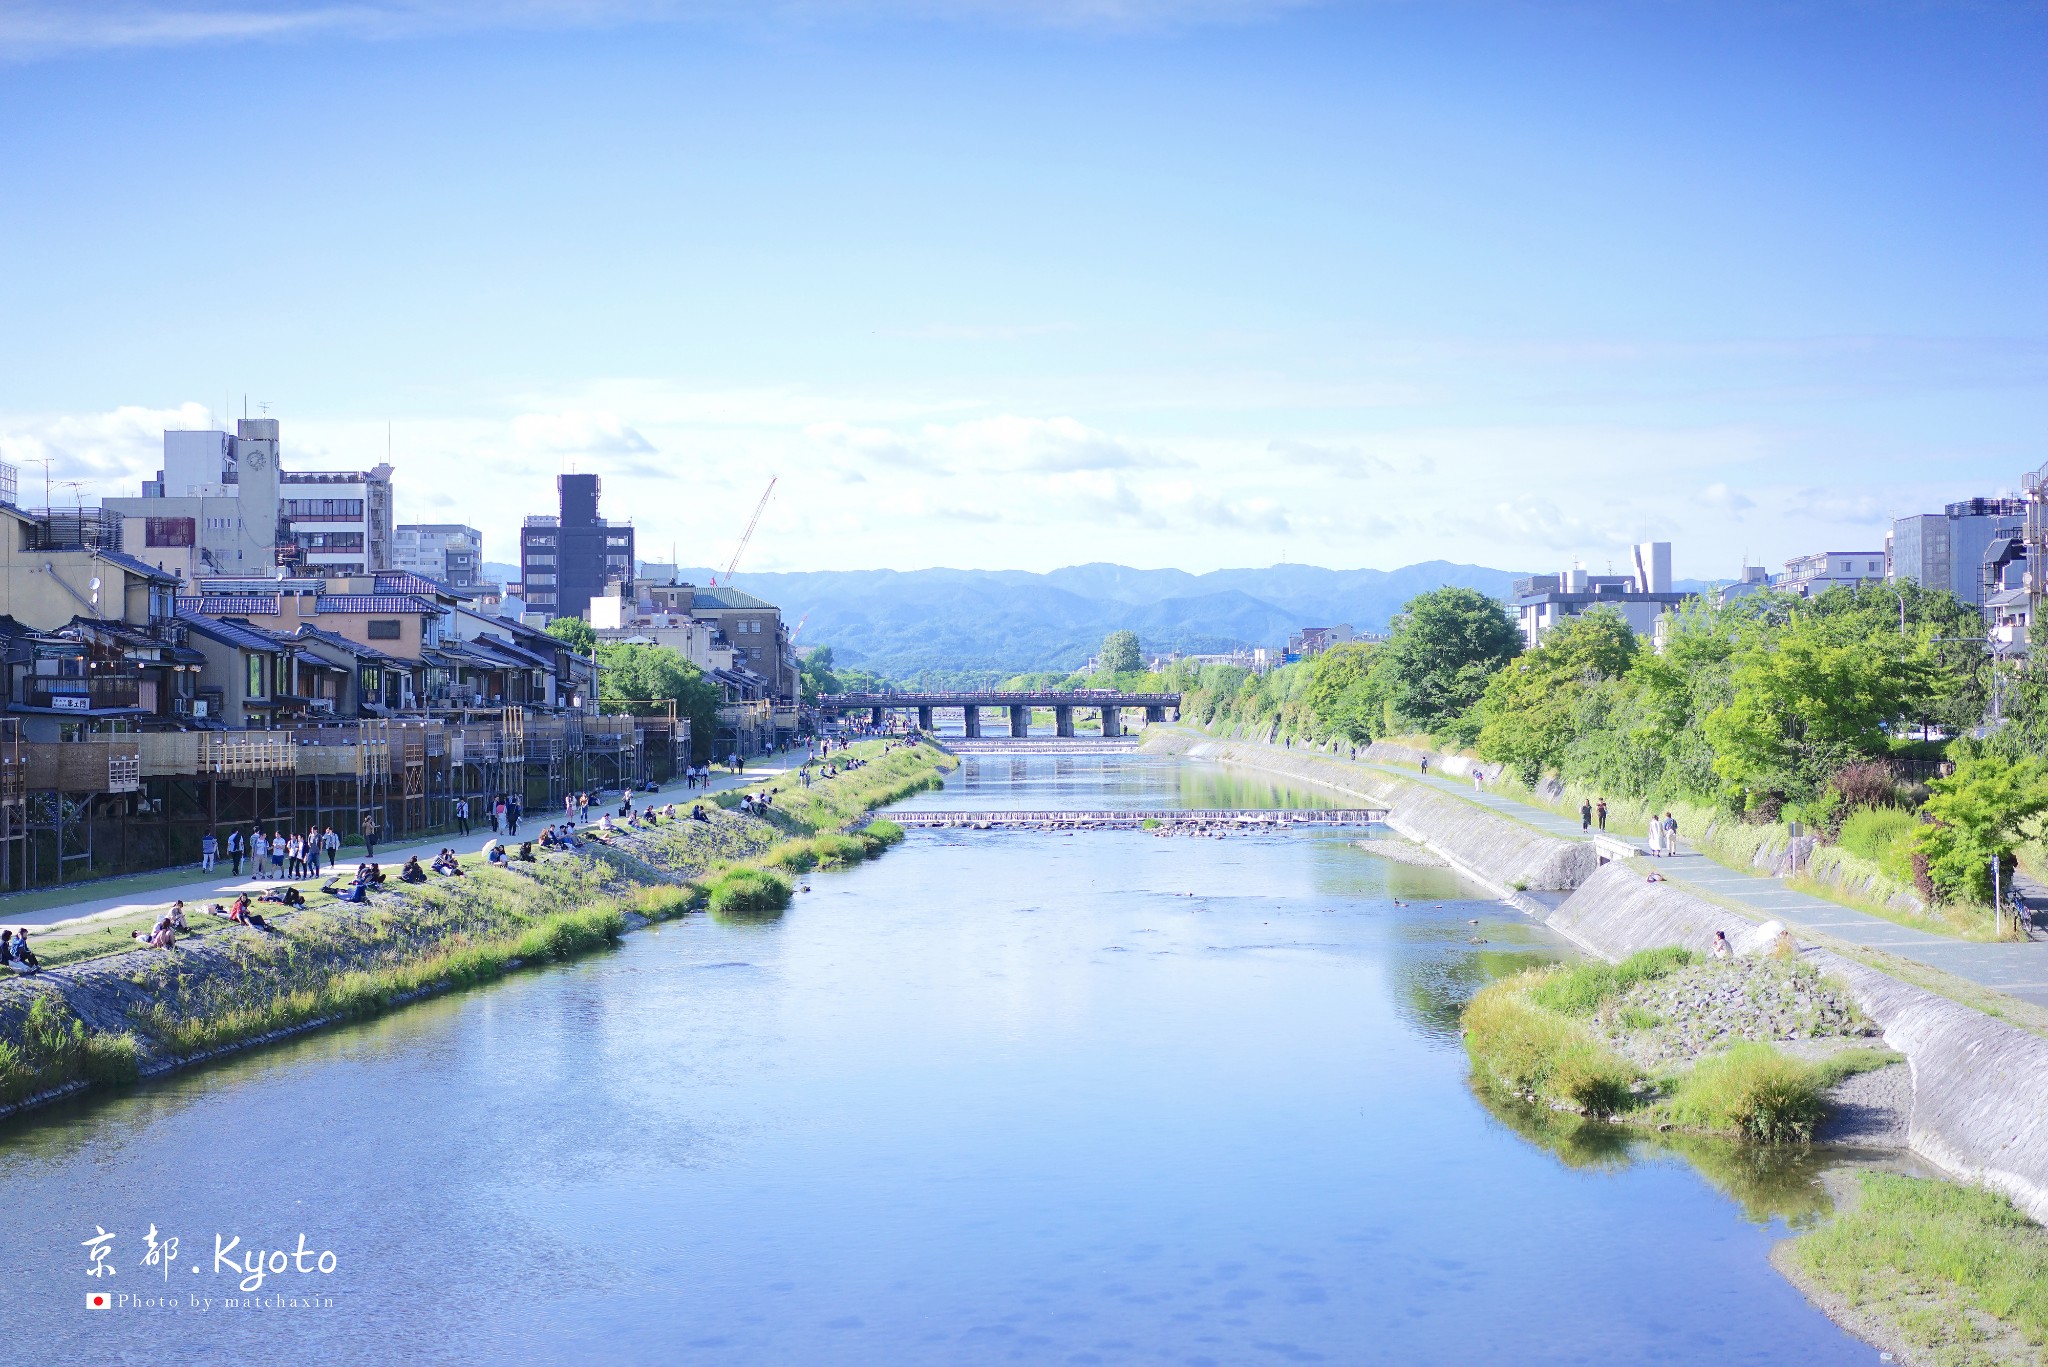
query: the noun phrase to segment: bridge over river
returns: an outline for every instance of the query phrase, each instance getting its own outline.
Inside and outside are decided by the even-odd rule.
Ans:
[[[1027,738],[1033,710],[1043,708],[1053,711],[1056,737],[1075,738],[1075,713],[1090,711],[1099,712],[1103,738],[1123,735],[1122,712],[1141,709],[1149,723],[1177,718],[1181,699],[1178,693],[1143,693],[1112,690],[1054,691],[1017,691],[991,690],[970,692],[849,693],[820,697],[819,706],[828,713],[846,714],[867,711],[873,724],[882,726],[891,712],[915,710],[919,728],[932,731],[935,711],[960,709],[966,738],[983,737],[983,710],[1007,714],[1010,737]]]

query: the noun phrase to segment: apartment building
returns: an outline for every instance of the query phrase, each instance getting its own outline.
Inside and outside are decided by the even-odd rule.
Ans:
[[[482,582],[483,549],[481,531],[461,524],[400,524],[394,529],[392,569],[418,575],[457,588],[479,587]]]

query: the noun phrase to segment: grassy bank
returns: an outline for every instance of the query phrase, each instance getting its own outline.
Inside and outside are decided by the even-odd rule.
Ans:
[[[1990,908],[1956,902],[1925,906],[1909,880],[1843,844],[1816,846],[1803,873],[1786,879],[1787,885],[1813,896],[1919,930],[1982,942],[1995,938]],[[1655,803],[1606,795],[1569,783],[1555,797],[1502,775],[1489,784],[1497,791],[1564,816],[1577,817],[1581,802],[1596,802],[1605,796],[1609,806],[1608,829],[1624,838],[1646,842],[1651,811],[1673,813],[1685,841],[1714,861],[1739,872],[1758,874],[1757,855],[1766,848],[1783,848],[1791,839],[1789,827],[1779,823],[1749,823],[1703,806],[1675,800]]]
[[[684,819],[649,828],[623,828],[575,853],[542,852],[535,862],[495,866],[468,858],[464,876],[417,885],[388,884],[365,905],[331,902],[277,918],[274,935],[195,916],[196,933],[171,951],[129,950],[78,961],[38,977],[0,979],[0,1106],[71,1083],[119,1081],[161,1064],[313,1023],[368,1015],[415,997],[487,981],[520,966],[566,959],[614,942],[628,926],[706,907],[728,920],[778,915],[793,893],[787,870],[844,866],[872,856],[903,837],[895,823],[876,821],[851,836],[835,829],[851,816],[932,782],[951,757],[927,746],[889,751],[876,741],[850,752],[871,757],[863,768],[814,784],[800,803],[778,795],[778,811],[766,817],[719,809],[705,823]]]
[[[1490,985],[1476,994],[1464,1013],[1464,1041],[1480,1084],[1543,1106],[1625,1124],[1724,1135],[1769,1145],[1809,1140],[1826,1113],[1826,1091],[1851,1073],[1893,1061],[1894,1054],[1850,1046],[1818,1061],[1797,1058],[1762,1040],[1728,1036],[1733,1042],[1692,1057],[1673,1055],[1668,1043],[1642,1048],[1642,1040],[1670,1024],[1657,1013],[1663,993],[1639,990],[1672,979],[1698,962],[1688,950],[1670,948],[1644,951],[1616,965],[1588,962],[1533,969]],[[1750,983],[1733,982],[1721,1009],[1739,1013],[1748,1005],[1777,1024],[1780,999],[1800,1000],[1799,969],[1739,962],[1714,974],[1757,973],[1770,990],[1757,993]],[[1832,1037],[1847,1046],[1861,1023],[1823,1011],[1808,1025],[1794,1027],[1803,1038]]]
[[[1813,1297],[1885,1347],[1902,1350],[1910,1360],[1952,1367],[2048,1361],[2048,1234],[1996,1193],[1952,1183],[1879,1172],[1860,1172],[1833,1222],[1785,1246],[1777,1262]]]

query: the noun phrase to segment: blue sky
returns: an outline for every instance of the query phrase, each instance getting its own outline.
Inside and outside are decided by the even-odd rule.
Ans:
[[[247,398],[283,420],[290,467],[370,463],[391,431],[405,520],[470,520],[507,559],[520,513],[548,510],[553,474],[571,466],[605,475],[608,512],[634,517],[646,547],[722,563],[771,472],[782,480],[749,559],[757,569],[948,565],[1042,569],[1094,558],[1195,569],[1289,561],[1389,567],[1435,556],[1519,568],[1605,563],[1636,538],[1672,539],[1681,575],[1714,576],[1810,550],[1876,547],[1891,516],[2010,487],[2040,463],[2048,368],[2048,12],[2039,4],[1267,4],[1218,0],[697,5],[580,0],[70,5],[0,3],[0,455],[119,493],[156,466],[163,425],[206,425]]]

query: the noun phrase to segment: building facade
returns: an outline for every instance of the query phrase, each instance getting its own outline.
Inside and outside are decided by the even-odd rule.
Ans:
[[[1535,649],[1547,633],[1566,620],[1597,606],[1616,610],[1638,636],[1652,636],[1659,618],[1690,596],[1673,591],[1670,542],[1641,543],[1632,548],[1634,575],[1593,575],[1581,568],[1516,580],[1514,587],[1514,605],[1526,648]]]
[[[630,522],[614,523],[598,515],[601,482],[595,474],[566,474],[558,477],[558,513],[526,517],[521,536],[521,596],[530,614],[543,619],[586,616],[592,599],[604,594],[608,584],[631,581],[634,574],[634,532]]]
[[[482,535],[477,529],[460,524],[401,524],[394,529],[392,569],[418,575],[457,588],[478,587],[482,581]]]
[[[345,574],[374,573],[391,568],[393,513],[392,467],[382,463],[366,471],[286,472],[281,469],[280,424],[275,418],[238,420],[234,434],[218,431],[164,431],[164,465],[136,496],[103,499],[103,513],[120,520],[122,550],[189,583],[208,576],[261,576],[284,564],[310,573]]]
[[[2027,504],[2021,499],[1979,497],[1947,505],[1942,513],[1917,515],[1896,519],[1893,525],[1890,574],[1893,579],[1914,582],[1927,589],[1948,590],[1965,602],[1982,607],[1988,586],[1986,556],[1996,538],[2025,534]]]

